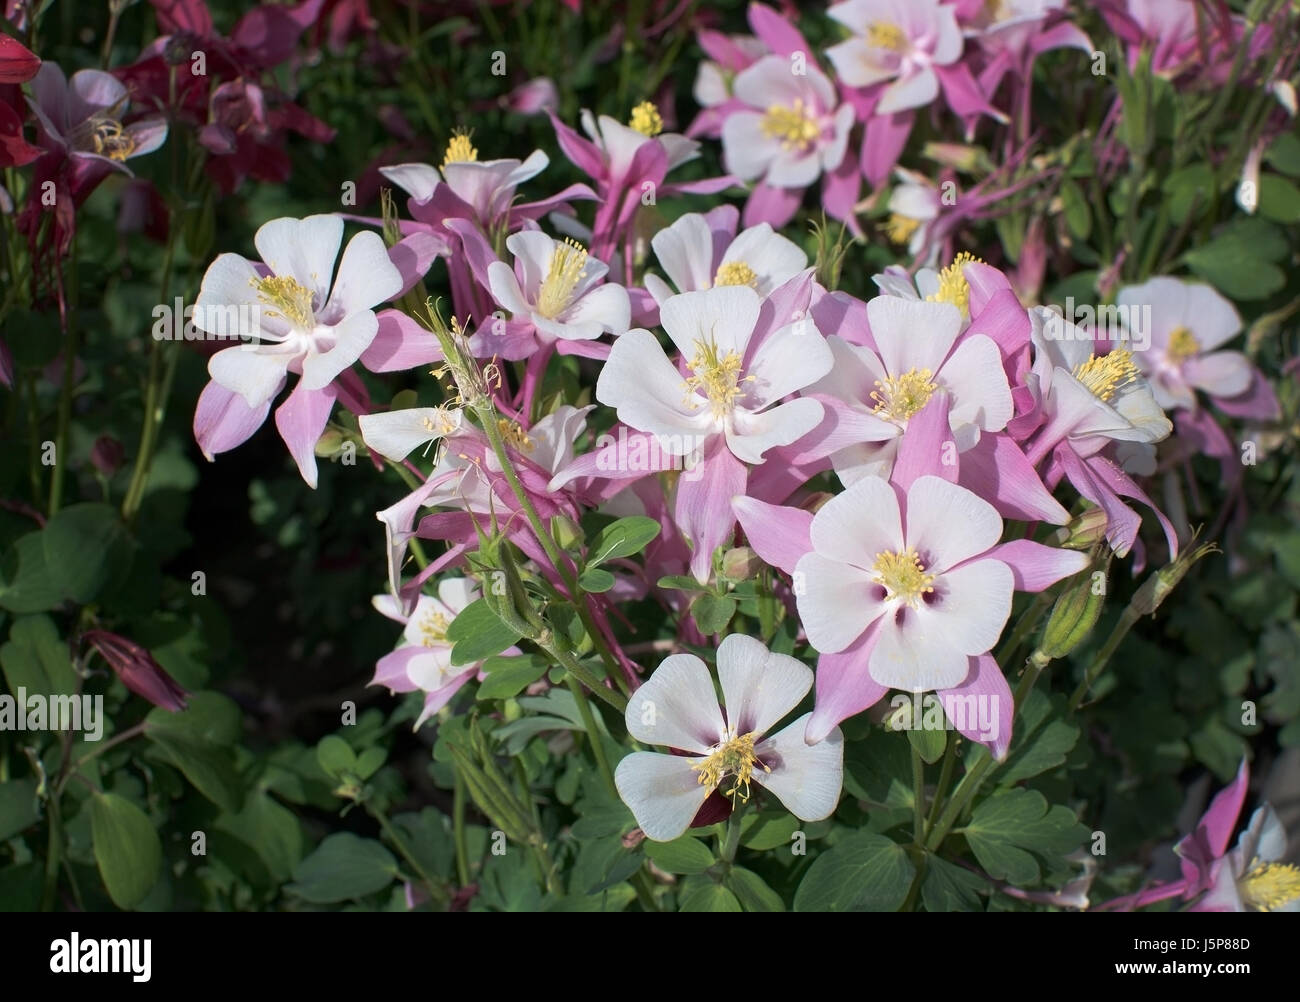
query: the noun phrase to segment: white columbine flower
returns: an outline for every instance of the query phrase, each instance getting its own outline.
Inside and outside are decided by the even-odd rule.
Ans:
[[[760,641],[741,635],[726,636],[717,650],[717,667],[726,711],[719,707],[710,673],[701,659],[691,654],[670,655],[632,697],[626,709],[627,730],[639,742],[679,749],[687,756],[637,751],[620,760],[615,777],[618,792],[649,839],[668,842],[685,832],[709,795],[730,779],[726,795],[748,801],[751,780],[769,790],[795,815],[806,822],[827,818],[838,805],[843,775],[843,742],[837,727],[824,740],[809,746],[803,739],[808,713],[770,737],[763,736],[802,700],[813,684],[813,670],[792,657],[770,652]]]

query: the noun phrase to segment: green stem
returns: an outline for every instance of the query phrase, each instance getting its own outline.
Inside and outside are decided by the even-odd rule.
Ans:
[[[747,805],[742,800],[739,806],[735,806],[728,820],[720,855],[721,859],[728,864],[733,863],[739,846],[742,826],[741,822]]]
[[[610,793],[617,798],[618,793],[613,774],[600,737],[593,711],[577,679],[570,674],[566,680],[569,687],[573,693],[588,736],[588,740],[599,771]]]
[[[912,779],[914,799],[913,819],[914,831],[914,841],[919,846],[924,844],[924,764],[918,750],[914,745],[910,745],[912,770]]]
[[[64,347],[64,364],[58,405],[54,460],[51,476],[49,503],[49,514],[52,518],[62,505],[64,470],[68,464],[67,445],[74,385],[78,334],[75,319],[75,310],[69,304]]]
[[[941,767],[940,774],[930,812],[926,820],[925,830],[927,834],[934,826],[943,803],[947,795],[956,763],[959,742],[954,734],[949,733],[947,745]]]
[[[1039,593],[1017,621],[1009,637],[997,651],[995,658],[999,665],[1006,665],[1024,640],[1046,612],[1053,600],[1053,596],[1048,590]]]
[[[453,833],[458,880],[461,887],[466,887],[470,883],[465,823],[465,795],[464,782],[457,769],[455,777],[453,801]]]
[[[65,769],[56,786],[55,792],[56,796],[61,793],[68,779],[79,772],[89,762],[120,744],[133,739],[145,732],[145,722],[142,721],[118,734],[106,741],[100,742],[92,750]]]
[[[58,882],[58,877],[62,862],[63,842],[62,824],[57,796],[51,796],[47,802],[49,825],[44,884],[41,909],[45,913],[53,910]]]
[[[384,812],[370,801],[364,801],[364,807],[378,823],[393,845],[415,871],[433,899],[441,906],[448,904],[450,897],[444,885],[430,876],[409,849],[405,842],[391,823]]]
[[[1097,681],[1114,652],[1140,616],[1131,606],[1126,606],[1119,620],[1085,672],[1084,677],[1071,695],[1067,708],[1067,717],[1072,716],[1093,684]]]

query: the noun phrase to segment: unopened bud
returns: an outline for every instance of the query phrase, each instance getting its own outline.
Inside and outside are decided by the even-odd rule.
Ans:
[[[746,546],[733,548],[725,554],[722,561],[722,572],[724,576],[733,581],[743,581],[755,576],[763,569],[764,563],[752,549]]]
[[[1092,506],[1074,518],[1066,525],[1056,530],[1053,542],[1061,547],[1078,550],[1089,550],[1104,538],[1107,524],[1107,519],[1103,508]]]
[[[1037,652],[1049,659],[1063,658],[1079,645],[1091,632],[1098,620],[1106,599],[1105,577],[1111,558],[1109,552],[1103,566],[1094,572],[1084,571],[1058,596],[1045,626]]]
[[[1152,574],[1138,590],[1130,601],[1130,606],[1139,616],[1153,614],[1186,574],[1192,565],[1208,554],[1219,551],[1217,544],[1211,542],[1183,551],[1176,560]]]
[[[581,545],[585,538],[581,528],[564,515],[557,515],[551,518],[550,527],[552,535],[558,545],[564,550],[572,550]]]
[[[178,713],[186,708],[187,691],[168,674],[146,649],[126,638],[104,630],[92,630],[83,634],[83,639],[94,647],[111,667],[128,689],[157,706]]]

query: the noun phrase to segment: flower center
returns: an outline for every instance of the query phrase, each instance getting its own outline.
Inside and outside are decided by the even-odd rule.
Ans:
[[[1273,911],[1300,897],[1300,869],[1291,864],[1275,863],[1260,864],[1258,859],[1244,877],[1239,880],[1237,886],[1244,903],[1256,911]]]
[[[759,762],[754,749],[755,731],[742,735],[732,737],[716,746],[708,757],[692,764],[691,769],[699,773],[698,783],[716,789],[727,775],[736,777],[732,787],[725,795],[734,798],[738,795],[743,802],[748,802],[750,781],[756,764],[761,766],[765,772],[771,772],[771,768]]]
[[[1072,373],[1087,389],[1104,402],[1111,402],[1119,388],[1137,377],[1138,370],[1132,359],[1132,353],[1126,349],[1115,349],[1104,356],[1090,355],[1089,359],[1075,368]]]
[[[433,435],[451,435],[458,429],[458,423],[446,409],[438,406],[436,419],[426,416],[422,421],[422,426]]]
[[[453,135],[448,144],[442,165],[444,169],[448,164],[464,162],[476,162],[478,150],[472,146],[468,133],[458,133]]]
[[[136,143],[132,136],[124,130],[120,122],[111,118],[99,118],[94,120],[91,126],[89,138],[93,152],[117,161],[124,161],[135,151]]]
[[[717,345],[711,340],[707,342],[695,340],[696,353],[687,365],[692,375],[683,382],[688,395],[694,391],[702,392],[708,399],[713,417],[718,420],[729,414],[734,407],[736,399],[742,394],[740,372],[742,365],[742,358],[734,349],[721,356]]]
[[[714,286],[746,286],[757,289],[758,276],[750,266],[741,260],[723,263],[718,269],[714,279]]]
[[[796,98],[792,106],[776,105],[769,106],[761,122],[761,132],[770,138],[778,139],[785,150],[804,149],[810,146],[820,133],[820,129],[801,98]]]
[[[1170,334],[1166,350],[1166,354],[1171,362],[1178,364],[1191,357],[1200,353],[1201,347],[1200,343],[1188,328],[1184,326],[1178,326]]]
[[[585,274],[588,255],[587,251],[573,239],[567,239],[555,245],[547,272],[541,286],[536,306],[539,314],[548,319],[553,319],[569,306],[575,289]]]
[[[629,125],[632,129],[648,137],[652,137],[659,134],[664,129],[664,122],[656,106],[651,101],[646,101],[639,104],[632,109]]]
[[[927,573],[914,548],[909,548],[903,551],[885,551],[877,554],[873,567],[877,582],[887,590],[886,599],[892,601],[896,600],[915,608],[924,593],[932,593],[935,576]]]
[[[900,27],[890,22],[877,21],[870,24],[867,31],[867,40],[869,45],[901,53],[907,49],[907,40],[906,36]]]
[[[875,401],[873,412],[896,422],[904,422],[925,406],[938,386],[932,379],[932,371],[928,369],[912,369],[897,377],[887,377],[874,383],[877,389],[872,392],[871,399]]]
[[[427,648],[446,643],[446,633],[449,623],[445,616],[431,609],[421,618],[419,625],[422,646]]]
[[[249,279],[250,283],[258,292],[259,301],[275,308],[268,312],[268,316],[281,316],[298,329],[309,330],[315,326],[312,292],[290,276],[273,276]]]
[[[968,252],[960,252],[952,262],[939,273],[939,289],[925,298],[929,302],[947,302],[957,307],[965,318],[969,316],[969,304],[970,286],[964,275],[964,268],[967,264],[983,262]]]
[[[920,220],[900,215],[892,212],[884,224],[884,228],[887,238],[895,244],[907,244],[920,226]]]
[[[507,445],[520,453],[532,453],[535,448],[535,442],[527,434],[520,423],[501,417],[496,423]]]

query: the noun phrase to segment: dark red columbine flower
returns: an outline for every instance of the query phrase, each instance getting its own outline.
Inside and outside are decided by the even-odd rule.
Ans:
[[[173,712],[186,710],[188,692],[170,676],[145,648],[122,636],[103,630],[90,630],[81,636],[101,654],[129,690],[158,706]]]

